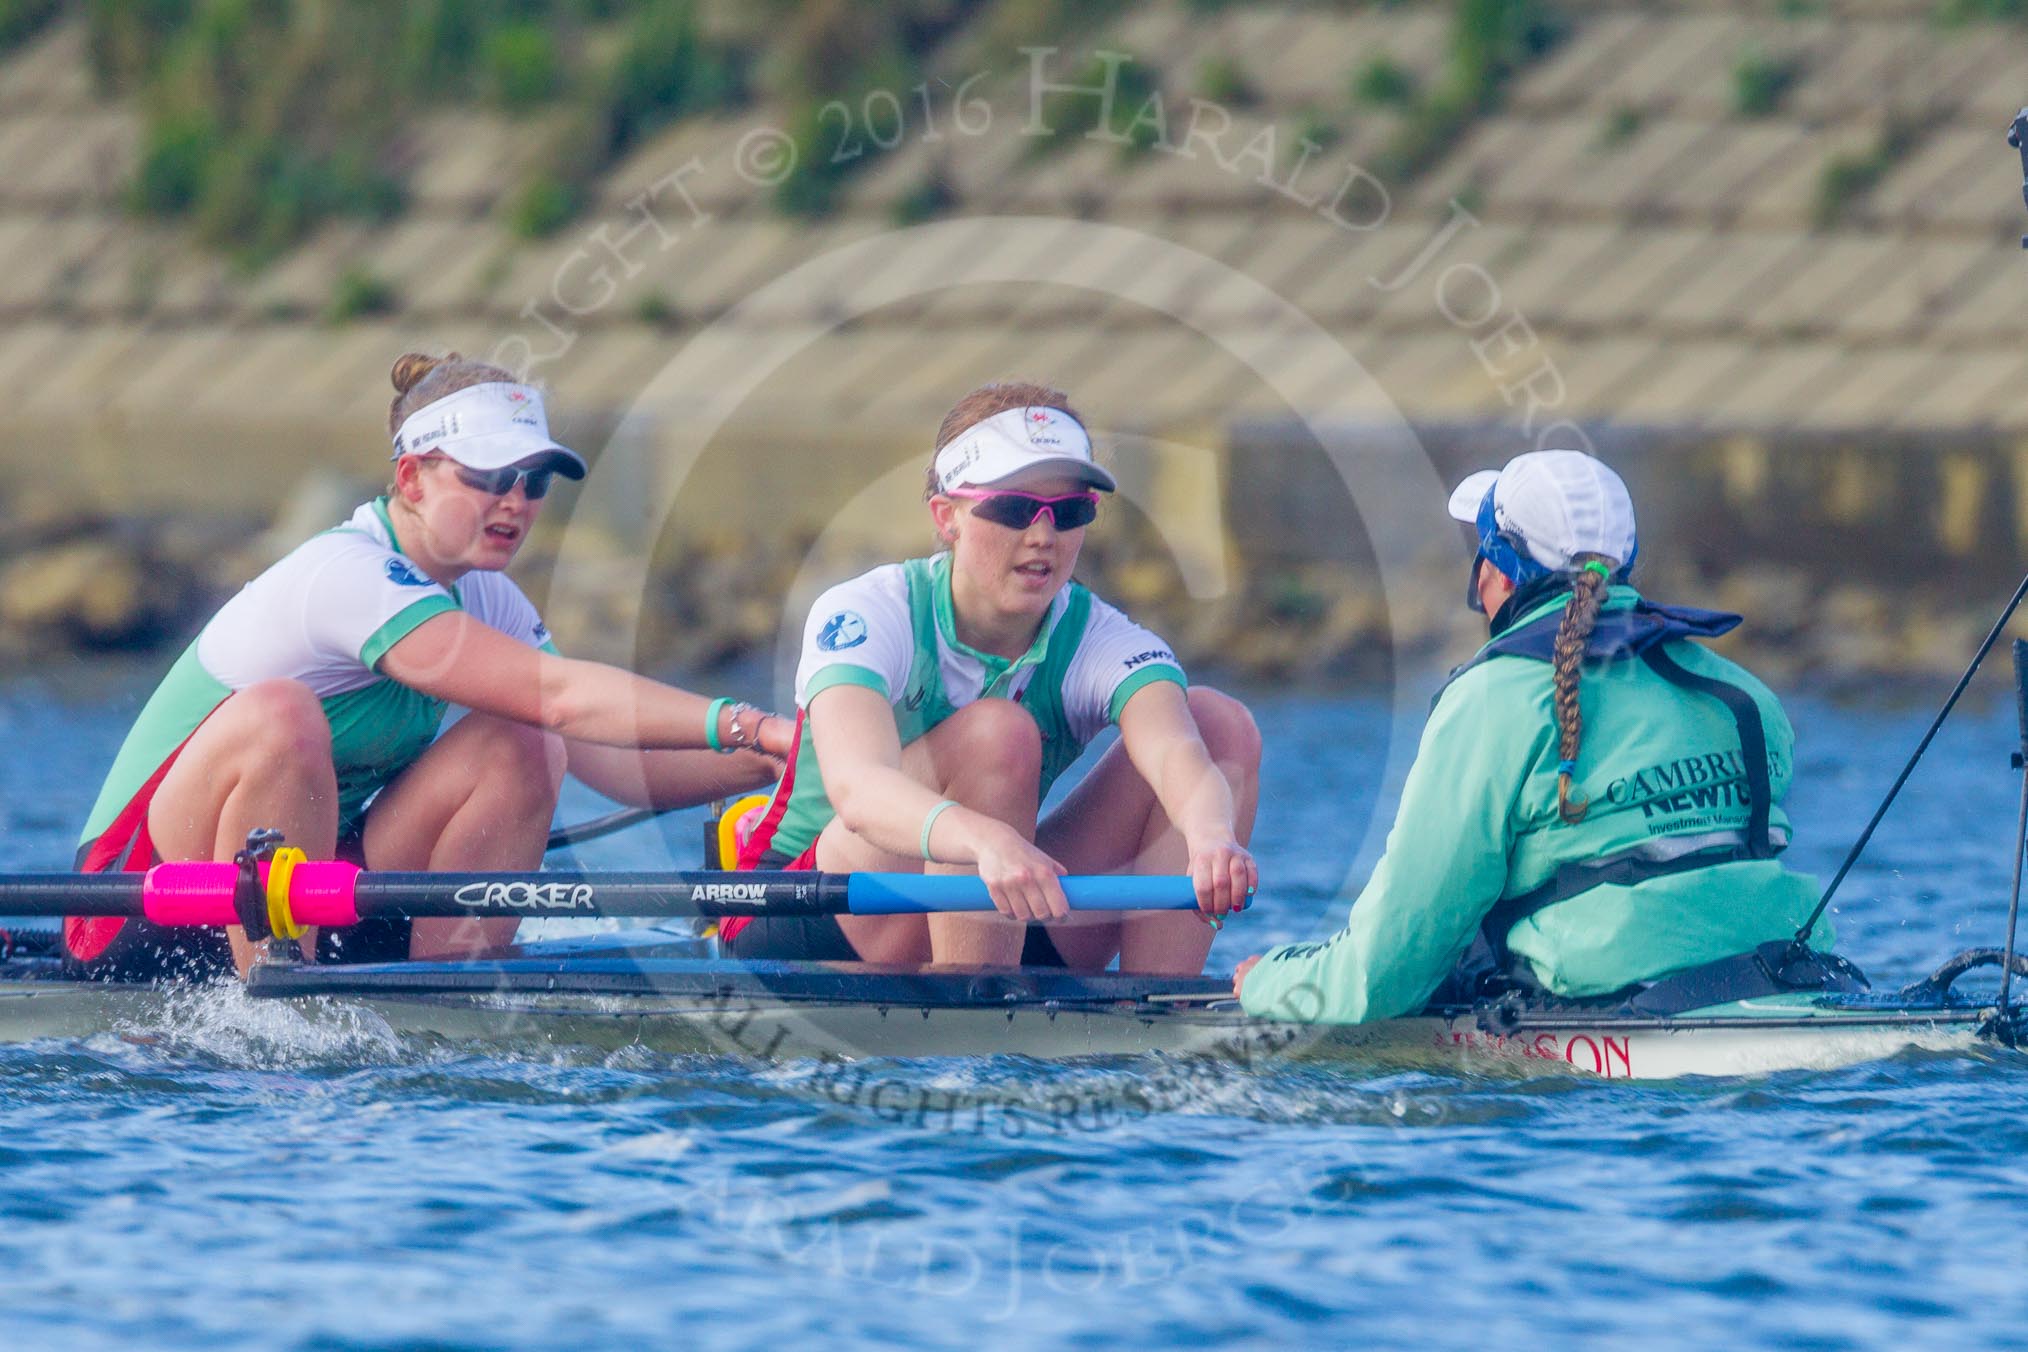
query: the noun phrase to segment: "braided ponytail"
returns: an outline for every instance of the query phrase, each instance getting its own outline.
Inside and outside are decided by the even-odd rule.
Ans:
[[[1573,796],[1573,781],[1583,733],[1579,696],[1581,665],[1601,605],[1608,590],[1610,574],[1617,562],[1596,554],[1578,554],[1572,561],[1580,566],[1561,619],[1553,650],[1554,711],[1559,733],[1558,811],[1562,821],[1573,824],[1584,820],[1589,804],[1587,799]]]

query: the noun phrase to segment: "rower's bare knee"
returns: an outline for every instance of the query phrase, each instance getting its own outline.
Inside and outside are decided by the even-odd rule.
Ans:
[[[461,749],[460,759],[471,770],[475,793],[483,793],[500,810],[540,815],[545,819],[554,809],[565,773],[567,757],[563,740],[554,733],[526,724],[476,714],[467,716],[469,746]]]
[[[1188,706],[1209,754],[1223,768],[1237,767],[1249,773],[1257,771],[1262,757],[1262,738],[1251,712],[1239,700],[1210,687],[1193,687],[1187,693]]]
[[[1001,698],[980,699],[953,714],[936,730],[944,735],[939,760],[953,767],[955,777],[977,780],[1039,781],[1042,763],[1042,738],[1034,717],[1018,703]]]
[[[215,715],[222,759],[272,778],[306,778],[320,782],[331,775],[331,728],[318,698],[306,685],[290,678],[258,682],[234,693]]]
[[[1003,699],[982,699],[956,712],[936,729],[935,768],[940,790],[961,803],[1031,831],[1034,825],[1042,767],[1042,738],[1033,716],[1019,704]]]

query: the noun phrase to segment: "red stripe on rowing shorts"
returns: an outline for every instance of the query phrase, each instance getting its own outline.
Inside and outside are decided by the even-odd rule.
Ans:
[[[723,942],[730,942],[751,923],[752,917],[738,916],[721,919],[718,926],[719,939]],[[816,847],[814,843],[797,857],[781,867],[781,871],[815,871]]]
[[[758,868],[780,826],[794,789],[797,757],[802,747],[802,731],[806,712],[799,707],[795,726],[791,752],[785,764],[784,773],[762,818],[742,841],[734,867],[738,871],[751,871]],[[719,921],[718,932],[722,942],[732,941],[750,922],[751,917],[730,917]],[[813,841],[809,847],[786,865],[784,871],[814,871],[816,846]]]
[[[77,870],[86,874],[114,871],[145,872],[156,860],[147,820],[155,793],[191,739],[187,738],[171,752],[88,849]],[[86,962],[101,956],[121,932],[127,918],[69,916],[64,919],[63,935],[66,952],[75,960]]]

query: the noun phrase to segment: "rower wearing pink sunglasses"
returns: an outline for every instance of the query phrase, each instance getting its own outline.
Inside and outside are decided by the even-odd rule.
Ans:
[[[987,966],[1048,965],[1169,974],[1201,972],[1216,924],[1253,897],[1258,870],[1247,848],[1257,801],[1260,738],[1244,705],[1212,689],[1190,686],[1167,644],[1071,579],[1086,530],[1115,479],[1093,460],[1090,439],[1064,394],[1035,384],[998,383],[968,393],[942,422],[924,496],[944,553],[881,567],[828,590],[810,611],[798,676],[796,745],[770,801],[746,823],[740,867],[975,873],[985,879],[998,915],[784,918],[724,922],[720,933],[731,956]],[[1072,917],[1057,878],[1065,873],[1190,873],[1201,911]],[[1058,807],[1037,821],[1050,786],[1106,727],[1121,733]]]

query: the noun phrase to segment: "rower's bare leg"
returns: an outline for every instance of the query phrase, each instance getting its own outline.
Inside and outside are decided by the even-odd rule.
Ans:
[[[969,808],[1000,819],[1033,839],[1041,764],[1040,734],[1031,715],[1010,700],[984,699],[967,706],[903,749],[902,769],[914,779]],[[954,914],[919,917],[840,917],[840,927],[864,960],[875,963],[1005,967],[1018,965],[1027,926],[995,914]],[[819,838],[816,864],[824,871],[883,871],[961,874],[976,872],[970,865],[926,864],[919,858],[892,854],[855,835],[834,819]]]
[[[565,748],[560,738],[535,727],[474,713],[452,726],[373,801],[362,838],[368,868],[383,870],[478,871],[522,871],[540,868],[565,768]],[[419,919],[413,923],[410,956],[419,960],[467,957],[510,946],[518,923],[515,918]]]
[[[255,828],[281,830],[287,844],[303,849],[311,859],[331,859],[336,847],[338,794],[328,722],[317,697],[301,682],[279,679],[257,683],[228,696],[195,732],[160,785],[149,809],[148,828],[158,853],[166,860],[230,860]],[[227,930],[236,966],[243,976],[256,954],[241,926]],[[303,939],[305,953],[314,953],[314,931]]]
[[[1116,742],[1066,799],[1039,827],[1038,843],[1073,874],[1182,873],[1189,867],[1186,845],[1121,745]],[[1139,912],[1115,921],[1050,925],[1051,939],[1068,966],[1077,970],[1102,970],[1117,953],[1122,972],[1191,976],[1202,971],[1214,933],[1194,912]],[[1242,844],[1249,843],[1257,810],[1261,738],[1250,714],[1241,702],[1206,686],[1188,690],[1188,703],[1211,758],[1227,782],[1233,798],[1235,833]]]

